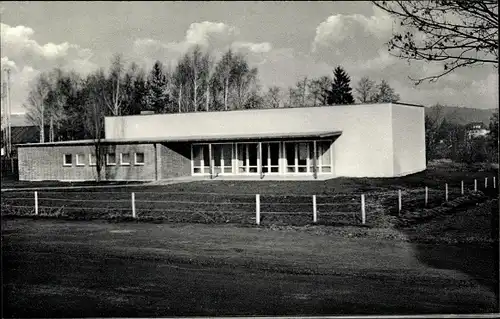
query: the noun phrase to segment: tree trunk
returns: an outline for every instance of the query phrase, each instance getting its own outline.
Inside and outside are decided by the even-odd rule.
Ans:
[[[181,113],[181,109],[182,95],[182,84],[181,82],[179,92],[178,103],[179,113]]]
[[[209,104],[210,98],[209,91],[210,87],[211,86],[207,85],[206,96],[206,110],[208,113],[209,109]]]
[[[49,137],[49,142],[54,142],[54,127],[53,118],[51,115],[50,120]]]
[[[196,75],[195,78],[193,82],[194,86],[194,94],[193,98],[194,106],[194,112],[197,112],[197,88],[198,90]]]
[[[44,135],[44,105],[42,101],[41,108],[42,112],[41,113],[41,118],[40,135],[40,143],[44,143],[45,136]]]
[[[230,77],[227,77],[225,82],[224,91],[224,105],[226,112],[228,108],[227,102],[228,98],[228,96],[229,79],[229,78]]]

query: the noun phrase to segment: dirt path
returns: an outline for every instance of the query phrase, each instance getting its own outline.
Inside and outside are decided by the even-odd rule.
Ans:
[[[343,238],[338,236],[221,225],[184,225],[53,221],[15,219],[2,221],[2,253],[4,317],[75,317],[132,316],[255,315],[386,314],[444,313],[475,313],[498,312],[497,298],[490,287],[495,284],[494,278],[477,279],[456,267],[464,258],[482,269],[487,276],[493,254],[491,247],[474,247],[423,245],[369,238]],[[444,257],[448,262],[433,266],[420,259],[424,250],[436,258]]]

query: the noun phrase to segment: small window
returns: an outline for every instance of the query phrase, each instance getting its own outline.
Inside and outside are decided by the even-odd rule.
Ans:
[[[92,166],[96,166],[96,158],[95,154],[89,154],[89,165]]]
[[[120,153],[120,165],[130,165],[130,157],[129,153]]]
[[[135,162],[134,160],[135,165],[144,165],[144,153],[140,152],[141,153],[135,153]]]
[[[63,157],[63,166],[72,166],[72,154],[64,154]]]
[[[85,154],[76,154],[76,166],[85,166],[84,155]]]
[[[114,153],[108,153],[106,157],[106,161],[107,165],[116,165],[116,154]]]

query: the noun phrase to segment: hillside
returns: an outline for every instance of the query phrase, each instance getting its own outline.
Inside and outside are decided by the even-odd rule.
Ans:
[[[464,125],[473,122],[481,122],[487,125],[490,123],[490,119],[492,115],[497,109],[480,109],[460,107],[456,107],[444,106],[443,109],[444,117],[451,123]],[[435,116],[437,109],[434,107],[426,108],[426,114],[431,116]]]

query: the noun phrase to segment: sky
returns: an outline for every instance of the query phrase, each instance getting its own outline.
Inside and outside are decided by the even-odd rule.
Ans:
[[[289,87],[305,76],[312,78],[332,74],[333,69],[340,64],[351,77],[351,88],[365,75],[379,83],[383,78],[399,93],[402,102],[413,103],[429,106],[439,103],[444,105],[485,109],[498,107],[498,70],[491,66],[480,66],[461,69],[433,83],[424,83],[417,86],[410,79],[436,74],[443,69],[443,65],[418,61],[409,62],[390,55],[387,46],[393,31],[398,25],[392,18],[368,2],[358,1],[334,2],[131,2],[11,2],[0,3],[1,39],[1,65],[11,69],[11,99],[13,112],[24,112],[23,104],[29,91],[29,84],[41,72],[57,67],[78,72],[85,75],[100,67],[108,68],[113,54],[120,52],[128,63],[135,62],[148,69],[158,59],[167,66],[173,66],[178,58],[192,45],[199,44],[217,57],[230,48],[245,54],[249,63],[258,68],[260,83],[263,89],[273,85]]]

